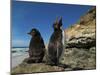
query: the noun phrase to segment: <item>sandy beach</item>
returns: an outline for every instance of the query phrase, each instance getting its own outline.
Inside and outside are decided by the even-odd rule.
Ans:
[[[12,60],[10,61],[12,61],[11,68],[13,68],[17,66],[22,63],[23,60],[28,57],[28,53],[27,53],[20,55],[16,56],[12,56]]]

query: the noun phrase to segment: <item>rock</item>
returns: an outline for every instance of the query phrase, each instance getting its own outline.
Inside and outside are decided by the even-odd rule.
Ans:
[[[79,37],[77,38],[71,38],[68,42],[67,40],[66,48],[75,48],[73,47],[80,48],[88,48],[92,47],[96,45],[96,39],[89,37]]]
[[[86,13],[88,14],[86,15],[81,17],[81,20],[80,18],[79,24],[83,25],[89,22],[94,20],[95,17],[96,19],[96,8],[94,7]]]
[[[96,36],[95,38],[96,34],[96,26],[95,28],[96,24],[95,26],[96,22],[95,14],[96,12],[95,7],[90,10],[82,17],[81,18],[77,24],[75,24],[69,28],[65,30],[65,49],[60,60],[61,63],[63,64],[70,65],[71,67],[71,69],[69,67],[69,70],[81,70],[91,69],[95,69],[96,67]]]
[[[69,48],[65,50],[67,52],[64,53],[63,60],[61,60],[62,63],[68,65],[70,65],[72,69],[74,69],[78,67],[78,68],[85,69],[94,69],[95,67],[96,62],[94,61],[96,60],[95,56],[95,52],[93,53],[92,54],[93,48],[92,50],[86,49],[70,48]]]
[[[56,66],[51,66],[44,63],[37,63],[39,64],[36,63],[32,64],[28,64],[23,62],[23,63],[18,66],[17,67],[13,69],[12,74],[22,74],[23,72],[23,74],[27,73],[31,73],[44,72],[51,72],[64,71],[64,68]]]
[[[16,53],[18,51],[11,51],[12,53]]]

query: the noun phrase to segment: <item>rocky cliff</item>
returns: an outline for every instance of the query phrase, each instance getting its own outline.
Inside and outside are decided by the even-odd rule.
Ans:
[[[96,67],[96,9],[95,7],[93,8],[87,12],[84,16],[82,16],[78,22],[79,23],[77,23],[74,25],[73,25],[69,28],[65,30],[65,49],[63,53],[65,54],[62,55],[61,62],[62,63],[68,65],[70,65],[73,71],[75,68],[76,70],[81,69],[95,69]]]

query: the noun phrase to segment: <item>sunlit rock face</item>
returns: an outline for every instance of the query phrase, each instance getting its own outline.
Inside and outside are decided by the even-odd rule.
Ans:
[[[96,67],[96,9],[95,7],[93,8],[86,13],[86,14],[82,16],[78,22],[79,23],[77,23],[64,31],[65,33],[65,43],[64,47],[65,49],[64,51],[61,59],[60,62],[64,64],[69,65],[71,66],[72,70],[83,69],[95,69]]]

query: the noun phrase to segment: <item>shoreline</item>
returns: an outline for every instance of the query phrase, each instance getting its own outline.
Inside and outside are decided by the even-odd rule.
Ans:
[[[12,56],[11,65],[11,69],[15,68],[16,67],[23,62],[24,59],[29,57],[28,54],[29,53],[24,53],[24,54],[16,56]]]

